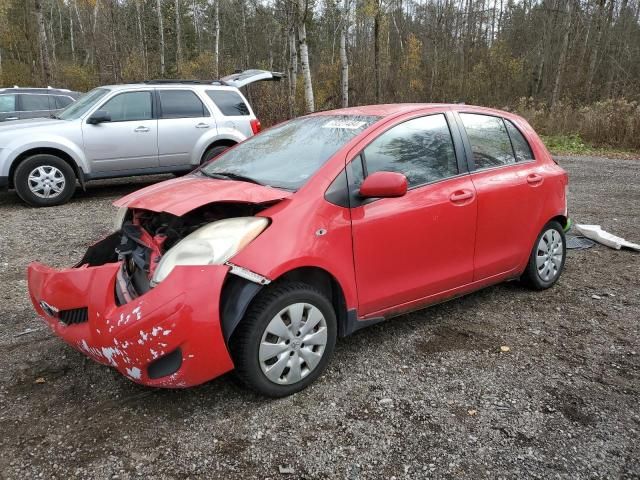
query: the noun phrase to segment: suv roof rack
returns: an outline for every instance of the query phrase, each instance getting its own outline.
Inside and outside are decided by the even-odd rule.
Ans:
[[[208,80],[186,79],[153,79],[144,81],[141,83],[148,84],[194,84],[217,85],[225,85],[225,83],[221,81],[217,80]]]

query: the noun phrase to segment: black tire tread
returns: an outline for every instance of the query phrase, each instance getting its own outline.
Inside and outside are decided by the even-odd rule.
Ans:
[[[31,206],[36,207],[56,206],[68,202],[75,192],[76,186],[76,174],[72,167],[65,161],[59,157],[49,154],[36,154],[27,158],[18,165],[14,173],[13,181],[16,192],[19,198]],[[61,195],[52,200],[47,200],[37,197],[23,184],[24,176],[28,175],[29,171],[36,167],[39,164],[51,164],[62,171],[67,178],[65,188]]]
[[[534,290],[543,290],[551,287],[557,282],[561,275],[564,268],[564,264],[566,260],[566,240],[564,230],[559,222],[552,220],[545,224],[537,236],[528,260],[527,266],[520,279],[521,283]],[[560,232],[563,243],[564,254],[562,267],[558,275],[549,283],[544,282],[538,277],[535,261],[536,263],[535,255],[537,250],[537,246],[541,236],[549,227],[553,227]]]
[[[273,284],[259,293],[250,306],[247,312],[234,332],[231,339],[230,350],[235,366],[235,372],[236,376],[245,387],[262,394],[273,397],[278,397],[288,395],[276,394],[262,390],[257,389],[255,384],[251,379],[251,373],[250,368],[247,364],[247,360],[250,355],[250,338],[253,326],[260,320],[260,315],[282,296],[295,293],[301,290],[305,290],[313,292],[323,298],[330,304],[331,302],[318,290],[309,284],[302,282],[282,282]],[[331,355],[331,351],[327,354]]]

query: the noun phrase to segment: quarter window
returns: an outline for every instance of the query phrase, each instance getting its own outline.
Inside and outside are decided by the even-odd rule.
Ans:
[[[16,95],[0,95],[0,113],[7,113],[16,111],[15,105]]]
[[[460,116],[470,142],[475,166],[476,170],[511,164],[515,163],[513,151],[509,137],[502,118],[487,115],[462,113]]]
[[[159,94],[162,112],[161,118],[192,118],[209,116],[202,102],[194,92],[187,90],[159,90]]]
[[[206,90],[207,94],[222,113],[224,116],[245,116],[250,114],[249,109],[240,95],[234,91],[224,90]]]
[[[152,101],[151,92],[147,91],[142,91],[138,92],[129,92],[116,95],[105,103],[100,109],[106,111],[110,114],[112,122],[133,121],[148,120],[152,118]]]
[[[381,135],[364,149],[364,153],[367,175],[379,171],[390,171],[404,174],[407,178],[409,186],[414,187],[459,174],[451,134],[444,114],[437,114],[413,119],[396,126]]]
[[[46,111],[50,109],[49,102],[49,95],[36,95],[22,94],[21,97],[21,110],[29,112],[30,111]]]
[[[510,137],[515,155],[516,161],[526,161],[534,159],[531,149],[527,141],[515,125],[510,120],[505,120],[505,124]]]

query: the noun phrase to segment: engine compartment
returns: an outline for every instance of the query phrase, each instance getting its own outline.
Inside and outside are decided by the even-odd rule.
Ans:
[[[118,305],[125,304],[150,290],[152,286],[150,282],[154,272],[163,255],[181,240],[202,226],[224,219],[240,217],[254,216],[271,205],[228,202],[205,205],[180,216],[165,212],[156,212],[140,209],[132,209],[128,212],[120,229],[90,247],[75,267],[98,266],[106,263],[121,262],[116,282],[116,298]]]

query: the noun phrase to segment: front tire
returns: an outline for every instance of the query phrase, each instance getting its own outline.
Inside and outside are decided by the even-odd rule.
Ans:
[[[38,154],[30,157],[19,164],[14,174],[14,186],[19,197],[28,204],[35,207],[42,207],[59,205],[68,202],[76,189],[76,177],[73,168],[66,162],[57,156],[46,154]]]
[[[534,247],[531,253],[527,267],[521,278],[526,285],[536,290],[541,290],[549,288],[555,284],[559,278],[563,270],[566,257],[566,240],[564,231],[561,225],[556,221],[551,221],[545,225],[535,241]]]
[[[248,387],[266,396],[273,397],[283,397],[297,392],[305,388],[319,377],[325,369],[333,353],[337,334],[337,322],[333,306],[325,296],[309,285],[298,282],[284,282],[269,287],[261,292],[252,304],[232,337],[231,350],[238,378]]]

